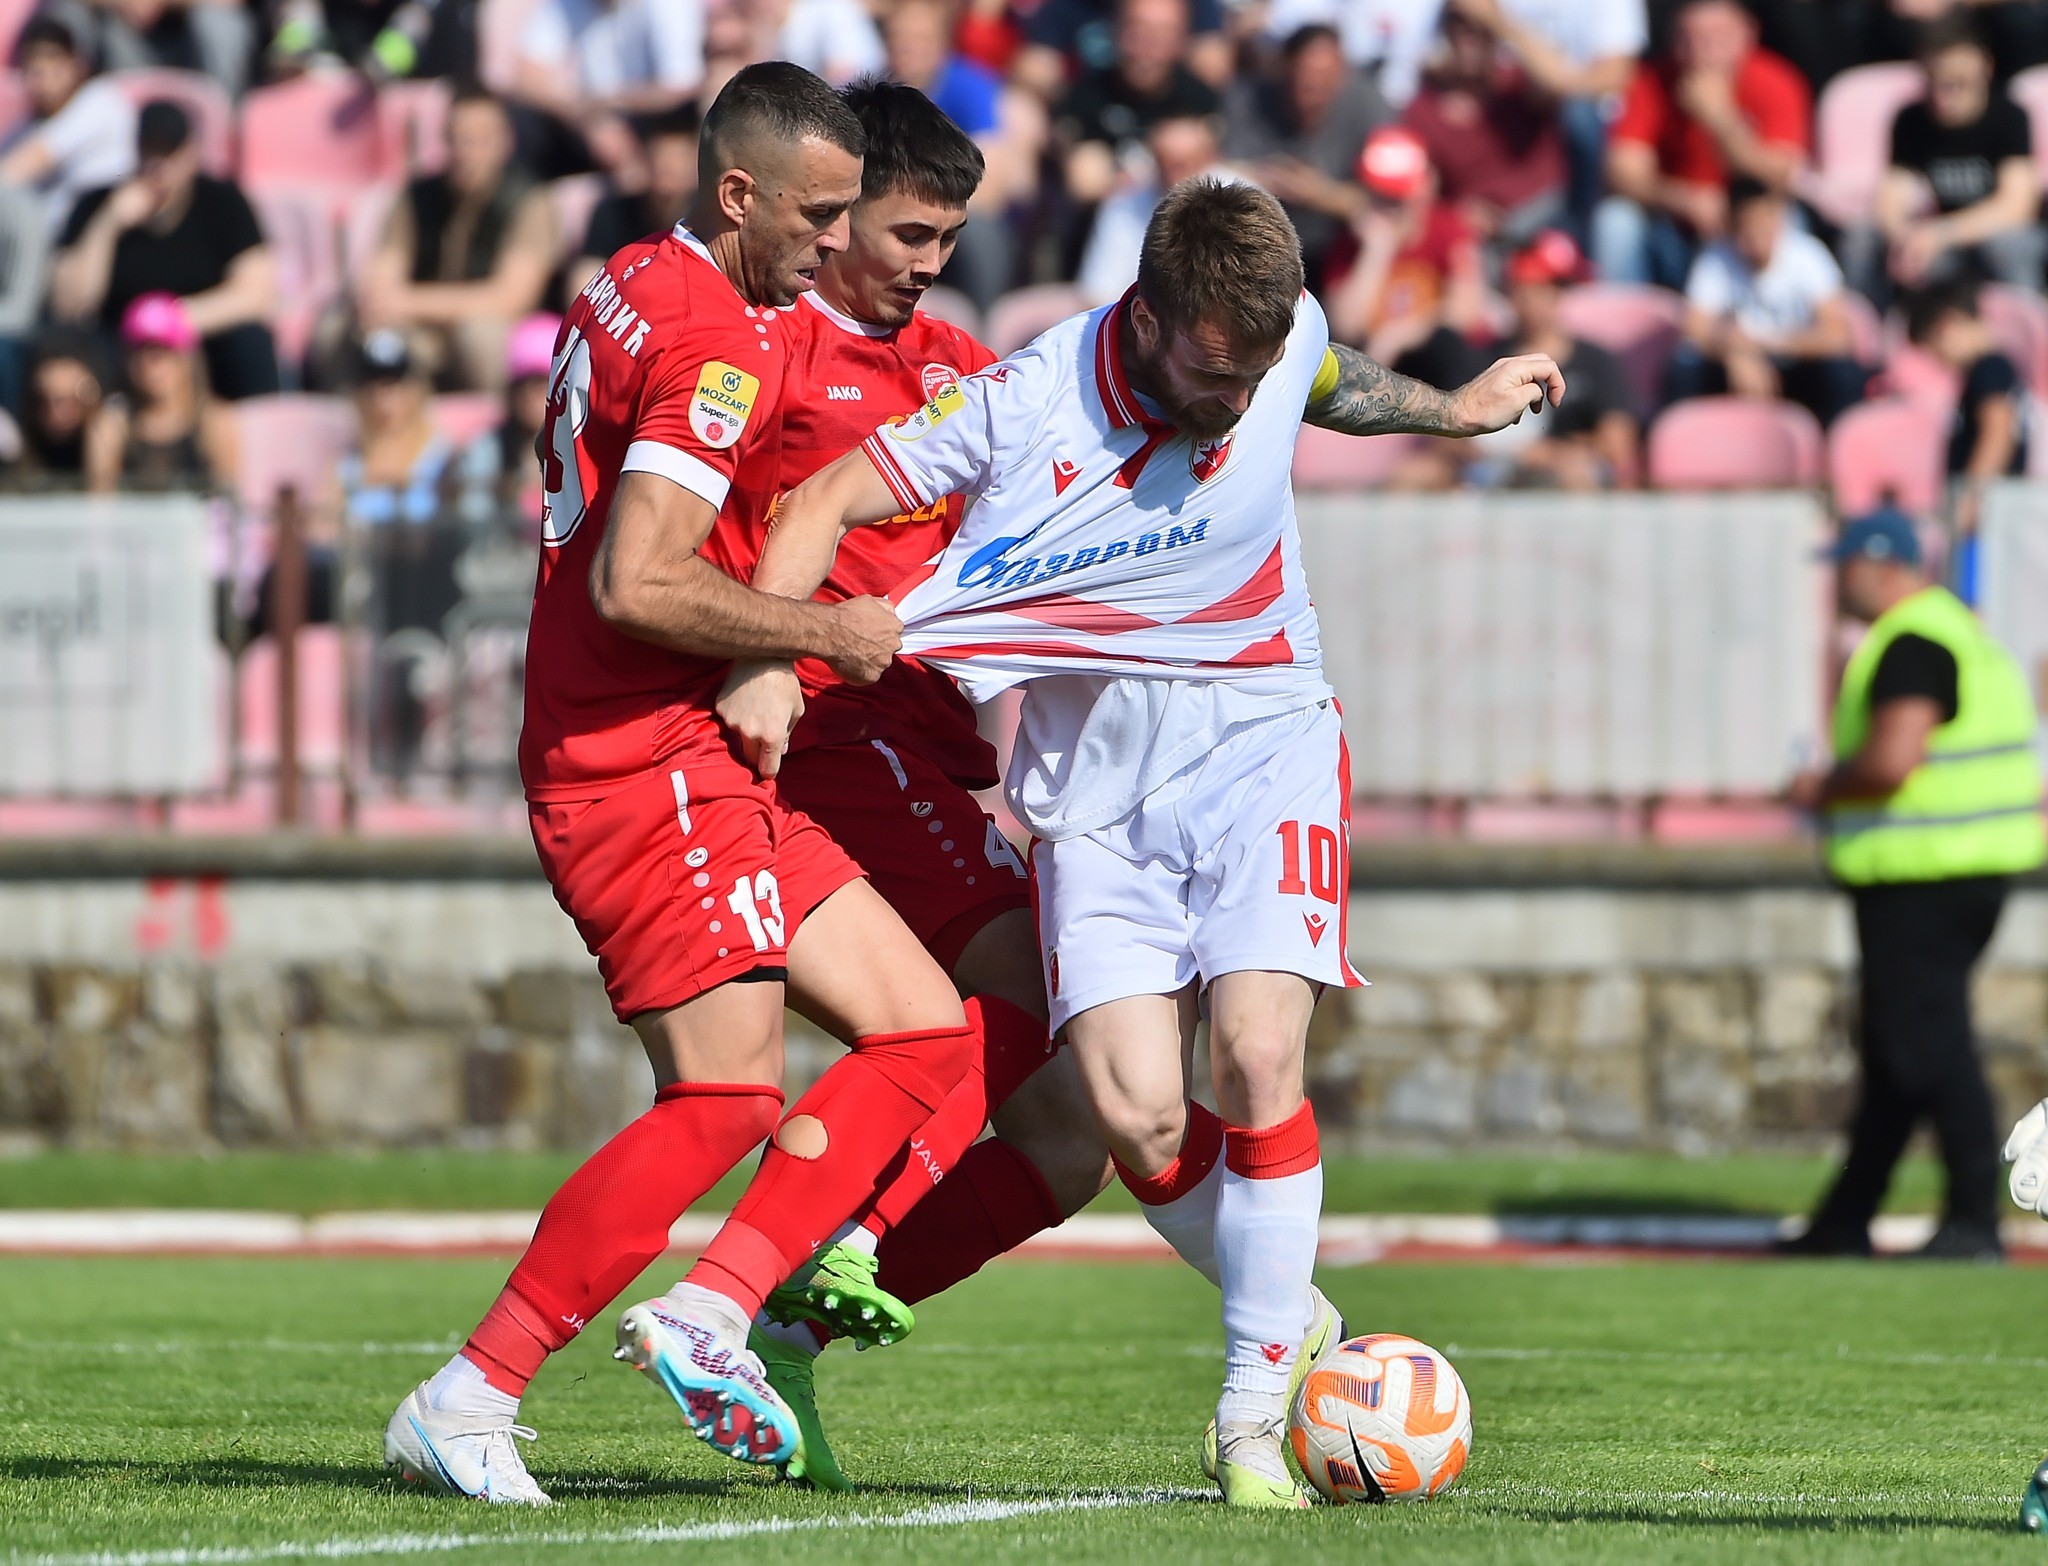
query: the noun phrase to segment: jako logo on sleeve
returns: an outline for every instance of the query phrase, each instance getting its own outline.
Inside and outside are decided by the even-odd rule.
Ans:
[[[962,565],[956,581],[960,587],[1010,590],[1039,584],[1129,556],[1145,557],[1161,550],[1175,550],[1204,542],[1209,518],[1201,518],[1188,527],[1176,524],[1164,531],[1147,532],[1134,539],[1117,540],[1103,546],[1090,545],[1073,551],[1013,559],[1012,552],[1027,544],[1031,536],[998,538],[980,548]]]

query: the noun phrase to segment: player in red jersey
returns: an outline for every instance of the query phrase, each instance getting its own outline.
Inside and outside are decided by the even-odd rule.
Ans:
[[[897,644],[897,622],[886,604],[862,596],[829,605],[760,596],[717,568],[728,534],[745,526],[749,489],[735,480],[775,458],[775,421],[792,307],[825,256],[843,247],[865,144],[859,121],[819,79],[782,61],[740,71],[704,119],[699,197],[687,227],[625,247],[581,293],[559,337],[543,449],[548,501],[531,633],[521,765],[542,867],[598,961],[615,1010],[647,1047],[658,1087],[654,1107],[599,1150],[552,1199],[505,1289],[458,1356],[404,1400],[386,1430],[386,1463],[449,1491],[495,1501],[546,1503],[515,1449],[517,1399],[536,1370],[665,1249],[672,1221],[755,1145],[770,1139],[758,1174],[685,1281],[622,1316],[619,1351],[672,1395],[697,1434],[728,1455],[804,1472],[800,1429],[745,1343],[760,1303],[873,1193],[877,1178],[956,1087],[981,1049],[945,974],[832,841],[763,784],[711,710],[732,657],[820,658],[849,679],[874,679]],[[784,979],[791,1003],[854,1046],[779,1120]],[[852,1290],[847,1327],[902,1308],[878,1290]]]
[[[772,1297],[754,1338],[770,1380],[803,1422],[808,1478],[822,1487],[844,1485],[816,1419],[811,1363],[822,1342],[811,1323],[829,1293],[878,1253],[880,1287],[914,1304],[1086,1205],[1112,1177],[1107,1152],[1071,1059],[1051,1060],[1042,972],[1023,863],[970,792],[996,783],[996,754],[977,731],[974,711],[949,676],[900,657],[874,686],[851,685],[817,662],[800,665],[807,708],[786,753],[758,757],[786,798],[846,849],[968,998],[977,997],[985,1053],[914,1142],[914,1151],[857,1224],[850,1223],[809,1274]],[[949,382],[989,365],[996,357],[964,331],[916,309],[952,251],[983,169],[979,150],[923,93],[895,82],[864,81],[841,91],[862,121],[869,148],[846,249],[831,256],[793,314],[776,490],[786,491],[865,438],[880,419],[908,416]],[[889,591],[942,549],[961,523],[960,496],[846,537],[818,598],[829,603]],[[763,528],[731,568],[750,577]],[[993,1115],[997,1137],[974,1143]]]

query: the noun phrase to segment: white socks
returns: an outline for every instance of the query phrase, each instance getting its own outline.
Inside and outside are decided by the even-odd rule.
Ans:
[[[1213,1283],[1218,1282],[1217,1249],[1218,1194],[1225,1171],[1220,1157],[1197,1184],[1172,1201],[1157,1205],[1140,1205],[1149,1224],[1185,1262]]]
[[[749,1323],[738,1304],[727,1296],[710,1289],[680,1280],[667,1293],[667,1297],[685,1310],[700,1316],[708,1316],[743,1344],[747,1335]]]
[[[518,1414],[519,1398],[490,1385],[485,1378],[483,1370],[459,1352],[427,1382],[424,1397],[429,1406],[439,1412],[472,1415],[492,1421],[511,1422]]]
[[[1254,1179],[1230,1171],[1221,1160],[1211,1176],[1221,1176],[1215,1209],[1213,1235],[1215,1273],[1222,1288],[1226,1354],[1224,1390],[1217,1411],[1218,1424],[1267,1422],[1285,1416],[1286,1387],[1313,1309],[1310,1295],[1324,1174],[1320,1162],[1297,1174]]]

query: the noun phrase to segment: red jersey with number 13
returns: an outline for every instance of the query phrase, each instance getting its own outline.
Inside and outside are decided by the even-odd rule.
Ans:
[[[874,327],[841,313],[812,292],[803,296],[792,315],[788,365],[783,389],[777,491],[784,493],[858,444],[879,424],[908,417],[949,383],[993,363],[996,356],[965,331],[920,311],[900,329]],[[881,739],[914,748],[963,786],[981,789],[996,782],[996,754],[977,731],[973,708],[949,677],[916,661],[898,658],[876,685],[847,685],[822,664],[808,659],[798,666],[806,691],[806,712],[793,737],[793,748]],[[816,596],[830,603],[861,595],[885,596],[943,549],[960,527],[965,503],[956,495],[909,513],[851,531],[841,543],[830,574]]]
[[[622,473],[640,470],[662,476],[702,498],[721,512],[702,553],[716,561],[732,532],[760,529],[756,491],[733,482],[743,466],[774,467],[778,427],[773,408],[781,393],[791,312],[749,305],[695,237],[680,227],[669,235],[628,245],[611,258],[572,304],[558,338],[542,440],[546,501],[540,562],[526,657],[526,706],[519,753],[522,780],[530,801],[557,802],[601,797],[691,749],[730,748],[710,709],[728,667],[725,661],[680,653],[626,636],[600,618],[590,598],[589,575]]]

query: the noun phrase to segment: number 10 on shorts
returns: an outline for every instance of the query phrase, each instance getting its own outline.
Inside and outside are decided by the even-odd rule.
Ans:
[[[1337,833],[1322,825],[1309,824],[1306,834],[1306,880],[1304,880],[1303,825],[1298,819],[1280,822],[1276,830],[1281,840],[1282,868],[1277,890],[1284,895],[1301,895],[1311,893],[1320,900],[1334,904],[1339,901],[1341,854]]]

